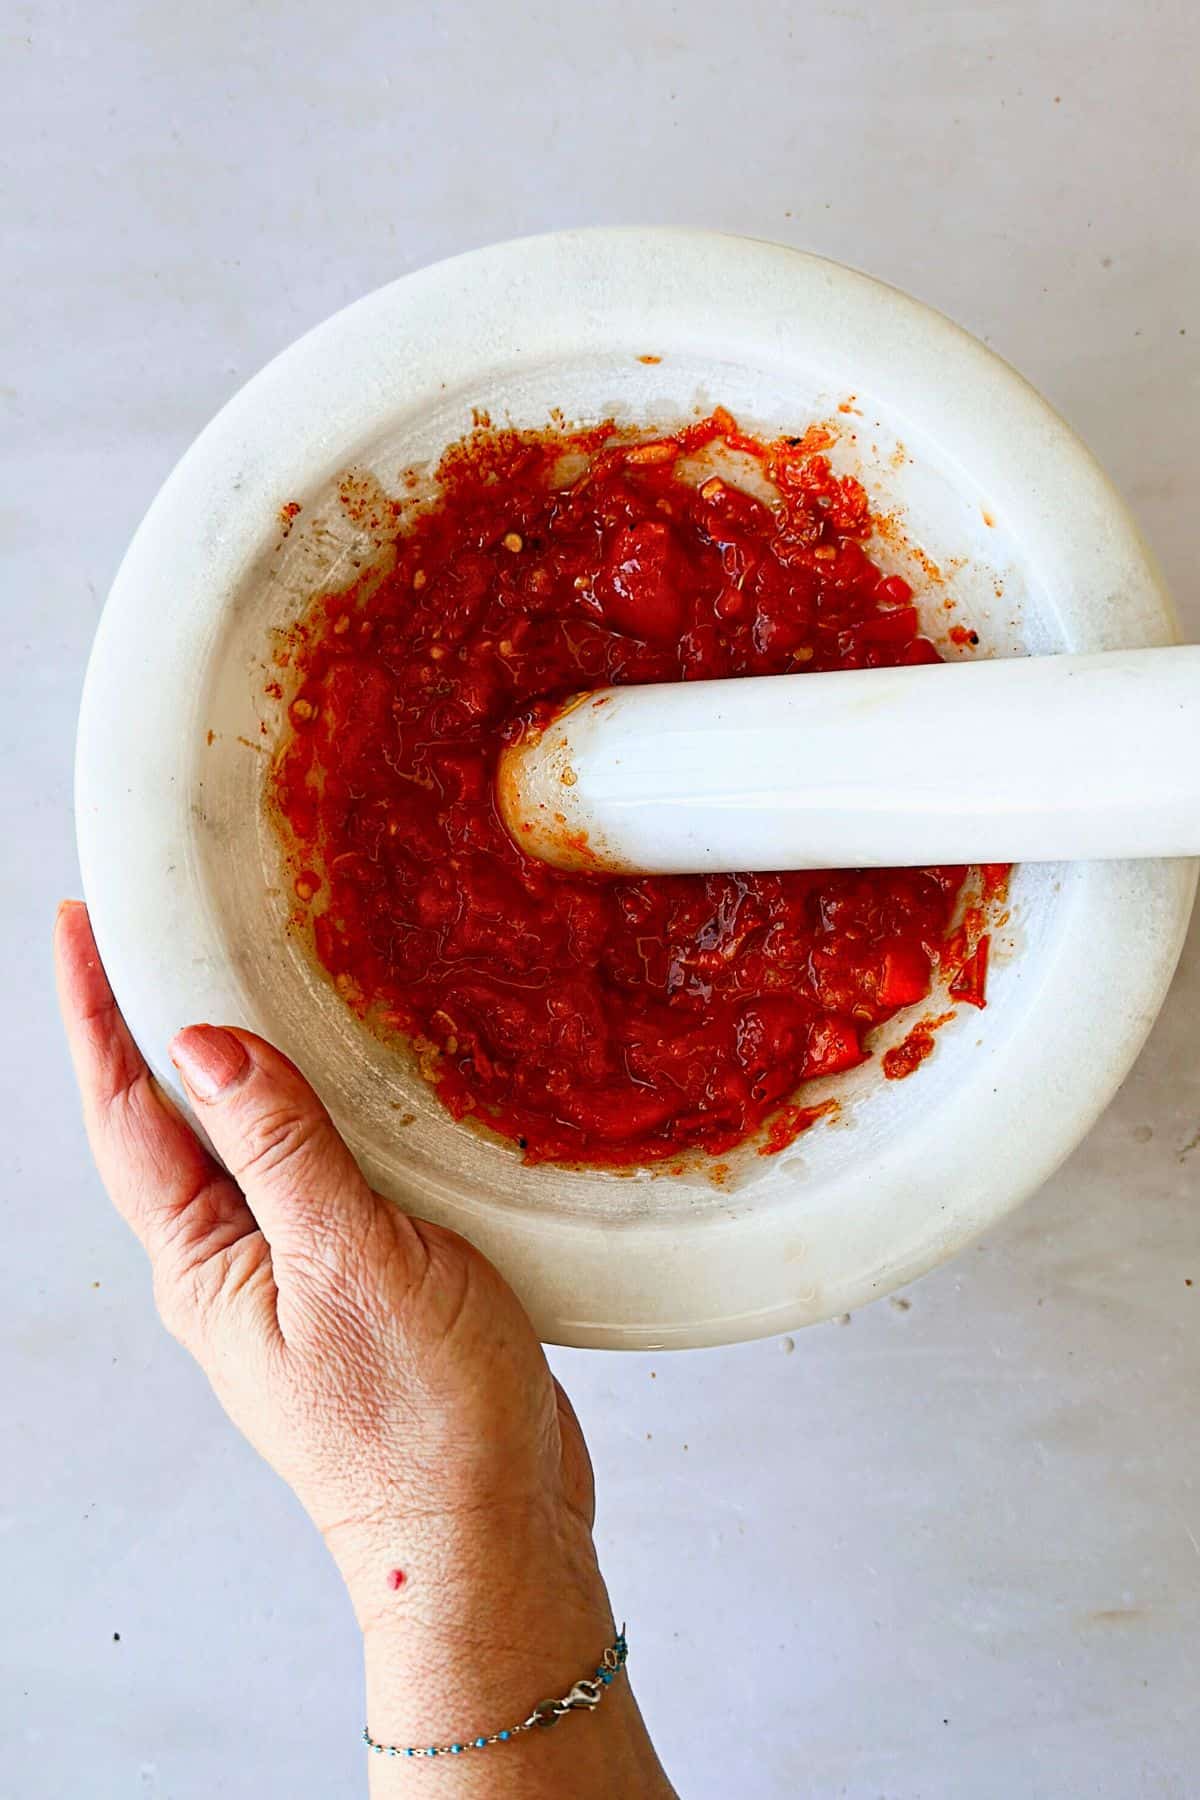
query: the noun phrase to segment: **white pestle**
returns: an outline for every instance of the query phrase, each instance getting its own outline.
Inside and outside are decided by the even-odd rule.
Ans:
[[[538,738],[503,752],[496,784],[501,812],[514,839],[528,851],[562,867],[666,873],[1200,855],[1200,645],[1104,653],[613,688],[583,696],[562,711]]]

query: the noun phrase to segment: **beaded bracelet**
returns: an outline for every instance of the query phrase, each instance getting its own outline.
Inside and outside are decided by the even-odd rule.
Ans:
[[[624,1625],[613,1645],[606,1649],[593,1677],[582,1677],[561,1700],[549,1699],[541,1701],[523,1721],[489,1735],[447,1744],[423,1747],[386,1745],[373,1739],[368,1728],[364,1726],[363,1740],[368,1749],[378,1755],[413,1757],[433,1757],[445,1755],[458,1755],[509,1741],[534,1728],[549,1728],[572,1710],[595,1710],[614,1680],[626,1663],[628,1654]]]

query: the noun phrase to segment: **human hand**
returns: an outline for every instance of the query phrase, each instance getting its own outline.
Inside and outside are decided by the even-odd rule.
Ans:
[[[591,1539],[594,1504],[590,1462],[576,1419],[515,1296],[487,1261],[451,1231],[409,1218],[371,1191],[318,1099],[293,1064],[253,1034],[198,1025],[179,1032],[170,1053],[221,1163],[211,1156],[152,1077],[113,1000],[82,904],[65,904],[55,926],[59,993],[93,1153],[110,1196],[148,1251],[163,1322],[199,1361],[232,1420],[299,1496],[341,1568],[366,1642],[371,1731],[391,1743],[444,1742],[447,1731],[489,1732],[524,1715],[540,1696],[565,1692],[613,1639],[612,1619]],[[513,1770],[523,1795],[589,1792],[580,1777],[603,1743],[603,1770],[610,1781],[628,1754],[632,1792],[669,1794],[623,1679],[603,1712],[528,1745],[462,1758],[457,1793],[507,1792],[494,1756]],[[381,1785],[402,1780],[391,1763],[371,1774]]]

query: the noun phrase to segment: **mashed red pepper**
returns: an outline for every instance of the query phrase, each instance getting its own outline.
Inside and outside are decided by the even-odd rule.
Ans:
[[[501,744],[566,695],[604,685],[936,662],[905,582],[879,568],[863,548],[872,528],[866,493],[813,449],[814,437],[757,443],[721,412],[670,438],[613,444],[612,434],[477,433],[443,459],[437,498],[397,536],[393,569],[314,603],[289,646],[297,687],[273,783],[319,958],[348,1003],[377,1030],[407,1036],[451,1114],[472,1117],[520,1145],[528,1157],[626,1165],[698,1150],[719,1155],[773,1119],[767,1147],[777,1150],[816,1113],[784,1105],[803,1084],[862,1063],[875,1028],[928,995],[966,872],[958,868],[635,878],[564,874],[526,856],[507,836],[493,800],[494,765]],[[976,961],[962,997],[982,1001],[983,962]],[[710,473],[718,441],[725,473]]]

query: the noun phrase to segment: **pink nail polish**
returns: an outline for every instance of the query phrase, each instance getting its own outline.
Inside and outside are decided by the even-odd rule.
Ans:
[[[209,1025],[198,1025],[185,1028],[171,1042],[169,1054],[191,1093],[200,1101],[211,1101],[232,1085],[248,1066],[247,1054],[238,1039],[227,1030]]]

